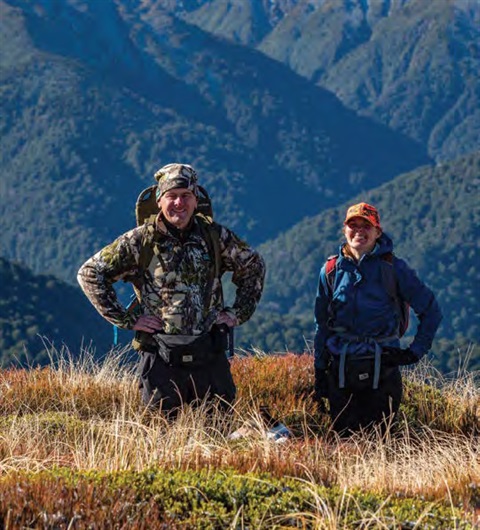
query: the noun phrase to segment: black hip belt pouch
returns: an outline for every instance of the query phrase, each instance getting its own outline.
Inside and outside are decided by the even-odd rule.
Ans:
[[[344,388],[354,391],[360,391],[375,388],[374,382],[375,378],[375,355],[348,355],[347,353],[346,357],[343,378],[344,376]],[[395,368],[388,366],[383,362],[383,358],[380,358],[379,373],[379,382],[380,384],[391,375]],[[337,381],[340,381],[341,369],[340,356],[336,355],[332,355],[330,368],[333,372]]]
[[[217,326],[213,326],[211,331],[200,335],[168,335],[157,333],[153,337],[158,346],[158,351],[159,355],[165,363],[171,366],[201,366],[211,361],[220,353],[224,353],[228,344],[228,334],[222,333]]]

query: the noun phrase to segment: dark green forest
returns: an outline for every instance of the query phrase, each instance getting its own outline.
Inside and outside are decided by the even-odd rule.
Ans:
[[[427,147],[429,154],[437,160],[448,160],[478,149],[478,133],[480,125],[479,87],[480,53],[480,3],[476,0],[413,0],[393,2],[379,0],[374,2],[334,0],[319,3],[314,7],[307,1],[281,1],[273,3],[260,0],[246,8],[234,0],[211,0],[187,3],[183,15],[185,19],[212,33],[256,49],[283,63],[315,84],[331,91],[348,107],[409,136]]]
[[[12,364],[25,366],[49,363],[49,354],[54,348],[59,351],[66,346],[73,356],[80,356],[82,349],[95,350],[100,358],[112,345],[113,336],[111,328],[95,311],[79,289],[59,280],[52,276],[34,274],[26,268],[0,258],[0,344],[0,365],[7,366]]]

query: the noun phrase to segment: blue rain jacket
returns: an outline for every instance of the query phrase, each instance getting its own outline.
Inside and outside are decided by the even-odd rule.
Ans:
[[[327,284],[325,265],[321,268],[315,305],[315,315],[316,331],[314,343],[316,369],[326,369],[329,355],[326,349],[335,354],[339,354],[345,342],[349,342],[347,354],[358,354],[371,353],[373,349],[370,339],[376,339],[383,346],[399,346],[398,330],[399,318],[396,305],[386,290],[382,276],[382,254],[393,252],[393,243],[389,236],[383,232],[372,252],[365,255],[357,262],[348,257],[343,256],[341,248],[336,263],[336,271],[332,295]],[[420,322],[410,348],[419,359],[429,351],[436,332],[442,319],[441,311],[433,293],[418,277],[415,272],[400,258],[393,256],[393,260],[399,295],[410,304]],[[352,335],[365,338],[365,340],[349,341],[345,335]]]

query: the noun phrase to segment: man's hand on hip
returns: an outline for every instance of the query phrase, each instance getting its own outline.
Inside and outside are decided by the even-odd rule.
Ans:
[[[238,320],[236,316],[230,311],[226,310],[220,312],[217,316],[216,323],[218,325],[225,324],[230,328],[234,327],[238,325]]]
[[[143,331],[149,333],[154,333],[158,331],[162,330],[163,326],[162,322],[158,317],[149,315],[141,315],[136,322],[132,328],[134,330],[139,331]]]

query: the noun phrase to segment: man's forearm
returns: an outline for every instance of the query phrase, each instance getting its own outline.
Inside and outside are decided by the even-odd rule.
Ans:
[[[98,272],[89,260],[80,269],[77,276],[77,279],[84,293],[101,316],[111,323],[121,328],[131,329],[136,321],[136,316],[129,313],[123,305],[119,302],[115,291],[111,283],[106,280],[103,274]]]

